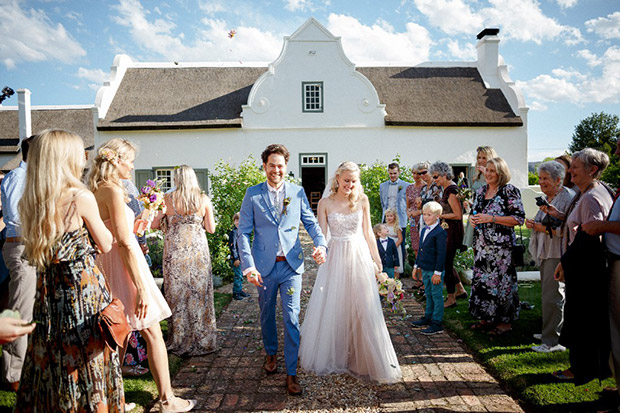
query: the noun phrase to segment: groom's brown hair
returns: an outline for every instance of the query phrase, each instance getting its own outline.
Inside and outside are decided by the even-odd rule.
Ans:
[[[261,157],[263,163],[266,164],[270,155],[275,153],[283,156],[286,163],[288,163],[290,154],[288,150],[284,145],[280,144],[271,144],[262,152]]]

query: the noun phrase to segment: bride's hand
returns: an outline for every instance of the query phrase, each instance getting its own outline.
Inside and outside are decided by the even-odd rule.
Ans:
[[[146,317],[147,310],[148,306],[148,297],[145,290],[138,290],[136,294],[136,303],[135,314],[138,319],[142,319]]]

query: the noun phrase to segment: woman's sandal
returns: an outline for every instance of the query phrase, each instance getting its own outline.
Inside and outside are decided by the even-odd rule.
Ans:
[[[122,369],[122,373],[124,376],[137,377],[141,376],[148,373],[149,369],[141,366],[139,365],[134,365],[132,366],[123,366]]]
[[[159,399],[158,404],[160,412],[165,413],[170,413],[187,412],[193,410],[197,403],[197,401],[193,399],[184,400],[189,403],[187,406],[180,408],[170,409],[169,402],[168,400],[164,401],[160,400]],[[178,399],[177,396],[173,398]]]
[[[422,281],[416,279],[414,282],[415,283],[412,288],[415,290],[420,289],[424,285]]]

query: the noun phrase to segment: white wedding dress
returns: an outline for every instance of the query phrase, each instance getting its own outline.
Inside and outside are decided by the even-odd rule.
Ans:
[[[392,383],[400,380],[402,374],[385,322],[381,306],[372,258],[362,231],[362,210],[346,214],[334,212],[328,213],[328,228],[331,235],[326,262],[319,267],[316,280],[301,329],[300,362],[304,369],[320,375],[346,372],[382,383]]]

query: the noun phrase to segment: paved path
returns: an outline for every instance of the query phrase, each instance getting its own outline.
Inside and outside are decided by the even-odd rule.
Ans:
[[[301,397],[287,396],[284,387],[283,351],[279,352],[279,373],[268,377],[262,370],[264,355],[261,338],[256,291],[245,284],[245,290],[253,294],[250,299],[232,302],[218,320],[220,351],[213,355],[189,358],[172,382],[178,396],[197,398],[199,411],[332,411],[387,412],[419,411],[428,412],[467,411],[480,412],[523,412],[518,404],[504,392],[495,379],[488,374],[455,339],[446,333],[427,337],[413,331],[409,326],[410,320],[423,314],[423,308],[410,297],[406,298],[406,309],[411,318],[403,320],[386,312],[386,320],[404,376],[402,382],[391,385],[378,385],[345,375],[318,376],[299,370],[299,380],[305,392]],[[306,261],[302,297],[302,318],[316,275],[316,267],[311,259]],[[280,324],[280,343],[283,343],[282,329]],[[227,292],[231,289],[230,285],[222,288]],[[308,246],[308,238],[302,242]]]

